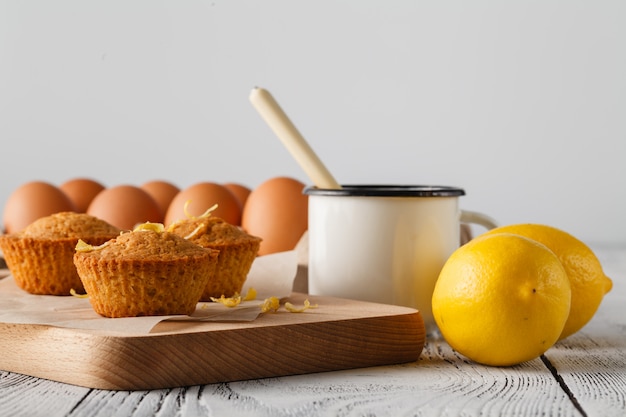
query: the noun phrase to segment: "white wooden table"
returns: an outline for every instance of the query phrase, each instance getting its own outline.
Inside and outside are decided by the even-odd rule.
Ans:
[[[494,368],[474,364],[457,354],[442,340],[429,339],[419,360],[415,363],[326,373],[148,391],[106,391],[86,388],[0,371],[0,416],[221,416],[405,416],[626,416],[626,247],[593,247],[607,274],[614,280],[614,288],[604,301],[594,319],[581,331],[553,347],[541,358],[514,367]]]

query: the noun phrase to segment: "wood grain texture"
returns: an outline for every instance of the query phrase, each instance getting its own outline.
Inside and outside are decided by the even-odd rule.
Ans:
[[[476,365],[456,355],[445,343],[429,341],[419,361],[402,365],[351,370],[311,376],[301,376],[237,382],[204,388],[200,401],[209,405],[213,415],[226,415],[230,412],[240,416],[302,415],[313,416],[333,415],[350,416],[411,416],[415,415],[434,416],[497,416],[502,415],[533,416],[543,414],[553,416],[577,416],[578,412],[541,362],[537,360],[515,367],[503,369]]]
[[[533,417],[538,416],[577,417],[625,416],[626,370],[624,364],[626,343],[626,248],[598,251],[608,275],[614,279],[615,287],[602,304],[595,318],[580,332],[560,342],[546,353],[547,363],[554,367],[555,373],[539,359],[515,367],[495,368],[474,364],[456,353],[441,339],[430,337],[417,361],[396,365],[191,386],[184,388],[131,391],[112,391],[84,388],[8,372],[0,372],[0,415],[20,417],[41,416],[102,417],[115,416],[212,416],[233,415],[244,416],[440,416],[452,417],[493,416]]]
[[[606,274],[613,279],[613,289],[605,297],[596,315],[582,330],[559,343],[548,352],[547,356],[557,375],[561,379],[572,396],[588,416],[619,417],[626,416],[626,258],[624,251],[604,249],[597,252]]]
[[[0,351],[8,352],[0,356],[0,369],[88,387],[115,390],[132,390],[164,388],[335,370],[415,361],[419,356],[425,341],[424,324],[418,311],[408,308],[322,297],[308,297],[320,307],[299,314],[282,311],[262,315],[254,322],[236,323],[161,322],[150,335],[132,335],[34,325],[0,324]],[[291,301],[301,305],[306,297],[294,294]]]
[[[65,415],[76,417],[99,416],[196,416],[200,415],[275,416],[422,416],[534,416],[539,415],[571,417],[580,415],[541,361],[537,360],[511,368],[490,368],[474,364],[457,355],[442,341],[429,341],[418,361],[405,364],[302,375],[210,384],[181,388],[138,391],[111,391],[81,388],[35,378],[27,377],[19,382],[38,381],[40,387],[47,385],[59,393],[61,387],[70,387],[76,394],[67,401],[75,403],[69,413],[40,414],[49,417]],[[60,396],[52,397],[41,389],[28,395],[31,400],[47,404],[47,409],[64,400]],[[21,388],[10,393],[0,388],[0,398],[17,396]],[[76,392],[87,391],[77,402]],[[9,378],[17,379],[16,374],[9,374]],[[4,407],[0,399],[0,411]]]

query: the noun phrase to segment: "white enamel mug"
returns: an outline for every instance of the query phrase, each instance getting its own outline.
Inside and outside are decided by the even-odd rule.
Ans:
[[[431,309],[431,300],[436,280],[446,260],[460,245],[460,222],[476,223],[488,228],[496,227],[496,223],[489,217],[480,213],[464,211],[459,208],[459,197],[465,194],[464,189],[444,186],[400,185],[346,185],[339,189],[322,189],[308,186],[303,192],[309,196],[308,216],[309,262],[308,276],[309,294],[322,295],[412,307],[420,311],[428,332],[436,330]]]

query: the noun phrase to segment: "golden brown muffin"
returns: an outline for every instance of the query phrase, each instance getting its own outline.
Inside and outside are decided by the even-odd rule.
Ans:
[[[257,255],[262,239],[248,234],[238,227],[230,224],[220,218],[211,216],[199,216],[178,221],[167,227],[169,231],[187,239],[202,247],[219,250],[218,260],[214,278],[210,280],[201,298],[202,301],[208,301],[213,297],[218,298],[222,296],[230,297],[240,292],[253,262]]]
[[[78,292],[84,292],[83,286],[73,262],[75,247],[79,239],[94,245],[99,245],[119,235],[120,230],[101,219],[82,213],[66,212],[60,212],[37,220],[18,233],[0,236],[0,246],[9,269],[19,287],[30,293],[52,295],[69,295],[72,289]]]
[[[106,317],[129,317],[153,315],[188,315],[193,313],[205,287],[213,275],[217,261],[218,251],[201,247],[174,234],[160,231],[136,229],[132,232],[127,232],[99,247],[79,244],[74,257],[74,262],[94,310],[99,314]]]

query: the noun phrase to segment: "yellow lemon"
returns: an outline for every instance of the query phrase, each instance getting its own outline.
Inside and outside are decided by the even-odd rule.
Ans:
[[[571,291],[567,274],[555,254],[542,244],[518,235],[504,233],[478,237],[456,250],[444,264],[435,287],[432,300],[432,308],[435,320],[443,337],[458,352],[478,363],[496,366],[506,366],[516,364],[539,357],[558,340],[569,314]]]
[[[488,232],[485,234],[501,233],[505,232],[520,235],[542,243],[554,252],[564,267],[570,281],[572,296],[570,313],[562,333],[559,339],[562,339],[580,330],[595,314],[605,294],[612,289],[612,281],[603,272],[601,264],[590,248],[572,235],[559,229],[549,226],[537,224],[517,224],[499,227]]]

